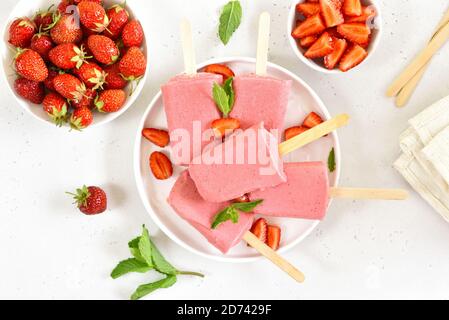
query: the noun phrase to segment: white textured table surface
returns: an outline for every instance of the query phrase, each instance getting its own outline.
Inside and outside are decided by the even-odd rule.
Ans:
[[[333,114],[348,112],[352,117],[352,124],[340,133],[343,157],[342,184],[350,186],[395,187],[409,187],[391,167],[398,154],[398,136],[406,127],[406,121],[429,104],[449,94],[449,47],[445,47],[436,57],[412,101],[406,109],[398,110],[384,96],[385,89],[393,78],[426,42],[446,8],[447,0],[424,1],[412,0],[379,1],[384,18],[384,37],[374,57],[355,72],[347,75],[325,76],[311,70],[296,59],[287,42],[286,22],[290,1],[243,0],[244,14],[243,24],[226,48],[221,45],[215,35],[219,9],[226,1],[197,0],[193,3],[180,0],[158,1],[146,1],[147,10],[141,14],[149,26],[146,31],[150,49],[149,76],[144,92],[129,111],[110,125],[80,134],[45,126],[23,112],[1,82],[2,94],[0,105],[0,281],[0,298],[126,299],[138,284],[150,281],[146,276],[130,276],[120,280],[111,280],[108,275],[117,261],[128,256],[126,242],[139,233],[142,222],[147,224],[164,254],[179,268],[203,271],[206,279],[182,278],[173,288],[155,293],[150,299],[203,298],[241,299],[378,298],[449,298],[449,225],[413,192],[410,201],[402,203],[335,201],[326,219],[311,236],[285,256],[307,273],[307,283],[298,285],[265,261],[242,265],[224,264],[200,258],[178,247],[156,228],[147,215],[136,192],[132,166],[132,155],[136,126],[145,108],[162,83],[182,69],[177,21],[184,16],[190,17],[198,31],[196,37],[201,46],[197,49],[198,61],[214,57],[235,55],[250,56],[254,55],[257,18],[262,9],[271,11],[273,22],[271,60],[297,73],[315,89]],[[85,183],[104,186],[110,197],[108,213],[90,219],[76,212],[65,192]],[[15,1],[5,0],[0,2],[0,21],[5,21]]]

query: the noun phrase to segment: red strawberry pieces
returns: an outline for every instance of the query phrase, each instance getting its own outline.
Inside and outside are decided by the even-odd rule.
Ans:
[[[293,30],[292,35],[294,38],[299,39],[305,37],[322,33],[326,28],[326,27],[320,15],[318,14],[315,15],[308,18],[304,21],[299,23],[295,29]]]
[[[330,54],[334,51],[334,41],[332,37],[326,32],[321,35],[321,36],[306,52],[304,55],[308,58],[312,59],[317,58],[324,57]]]
[[[338,26],[337,29],[338,33],[345,38],[350,41],[360,45],[365,46],[368,44],[371,32],[370,28],[365,25],[367,24],[361,23],[346,23]]]
[[[259,240],[265,243],[267,240],[267,234],[268,224],[266,220],[262,218],[260,218],[255,222],[250,230],[250,232],[254,234]]]
[[[341,4],[339,0],[320,0],[321,12],[322,15],[327,27],[333,27],[338,25],[344,22],[344,18],[343,15],[340,10]]]
[[[303,16],[308,17],[318,14],[321,10],[320,4],[319,3],[309,2],[304,2],[302,3],[298,3],[296,6],[296,8],[297,12],[301,13]]]
[[[353,68],[358,65],[366,58],[368,54],[366,50],[362,47],[357,45],[354,45],[349,49],[341,59],[339,67],[341,71],[345,72]]]
[[[315,112],[311,112],[306,118],[303,123],[303,126],[307,128],[313,128],[319,125],[324,122],[323,121],[322,118],[316,113]]]
[[[324,57],[324,63],[327,69],[334,69],[340,60],[344,53],[347,47],[347,41],[343,39],[338,39],[338,38],[333,40],[334,44],[334,49],[331,53]]]
[[[275,251],[279,249],[281,240],[281,230],[279,226],[269,225],[267,221],[263,218],[259,218],[253,225],[250,231],[252,233],[262,242]]]
[[[362,15],[362,8],[361,1],[359,0],[344,0],[343,7],[343,13],[348,16],[358,16]]]

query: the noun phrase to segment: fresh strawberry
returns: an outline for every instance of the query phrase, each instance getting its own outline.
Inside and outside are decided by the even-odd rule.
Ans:
[[[348,16],[360,16],[362,13],[362,8],[361,1],[359,0],[344,0],[343,9],[343,13]]]
[[[365,25],[367,24],[361,23],[345,23],[338,26],[337,29],[338,33],[348,40],[357,44],[362,45],[366,45],[369,41],[369,37],[371,33],[371,29]]]
[[[114,64],[106,67],[104,70],[106,72],[105,85],[104,84],[105,89],[124,89],[128,83],[125,79],[121,76],[118,63]]]
[[[42,58],[46,61],[48,61],[48,56],[49,52],[54,46],[51,37],[47,34],[49,33],[43,33],[39,33],[34,35],[31,42],[31,49],[35,51],[40,54]]]
[[[42,83],[30,80],[23,78],[19,78],[15,80],[14,87],[15,91],[22,97],[26,99],[35,104],[41,104],[45,96],[44,87]]]
[[[55,77],[63,72],[58,70],[54,68],[50,68],[49,71],[48,77],[47,78],[44,82],[45,87],[49,90],[51,91],[55,91],[53,81]]]
[[[76,101],[72,100],[71,102],[71,106],[76,109],[81,108],[86,108],[93,109],[94,105],[94,102],[97,95],[97,92],[91,89],[86,89],[85,93],[79,101]]]
[[[247,203],[251,201],[249,196],[250,195],[246,194],[242,196],[233,200],[234,203]]]
[[[79,77],[83,81],[87,88],[92,88],[90,89],[96,90],[100,88],[103,89],[103,84],[105,83],[106,75],[105,71],[99,66],[93,62],[83,63],[79,69],[73,69],[73,73]]]
[[[48,114],[54,123],[58,126],[62,126],[67,120],[68,107],[67,102],[62,96],[56,93],[48,93],[43,101],[43,107],[44,111]]]
[[[72,0],[74,4],[78,5],[80,3],[86,1],[94,2],[100,5],[103,5],[103,0]]]
[[[53,81],[54,86],[56,91],[60,94],[65,98],[70,100],[74,100],[76,102],[80,102],[86,92],[86,88],[84,84],[80,80],[74,76],[69,74],[60,74],[55,77]]]
[[[340,62],[339,67],[341,71],[345,72],[353,68],[359,64],[366,58],[368,54],[366,50],[360,46],[356,45],[354,45],[354,46],[347,50]]]
[[[347,47],[347,41],[343,39],[338,39],[334,38],[334,51],[328,55],[324,57],[324,63],[327,69],[334,69],[336,65],[337,65],[344,53]]]
[[[281,238],[281,230],[279,227],[270,225],[267,228],[267,240],[266,242],[269,247],[275,251],[279,249]]]
[[[158,129],[150,128],[144,128],[142,131],[142,136],[144,137],[151,142],[158,146],[163,148],[167,146],[170,142],[170,139],[169,134],[167,131]]]
[[[326,32],[321,35],[321,36],[306,52],[304,55],[308,58],[312,59],[317,58],[323,57],[333,52],[334,50],[334,41],[332,37]]]
[[[126,100],[126,94],[124,90],[118,89],[112,89],[101,92],[95,100],[95,105],[98,111],[108,113],[116,112],[120,110],[123,106]]]
[[[316,15],[309,17],[304,21],[299,23],[295,29],[293,30],[292,35],[294,38],[298,39],[313,35],[319,34],[323,32],[326,28],[325,24],[324,24],[320,14],[316,14]]]
[[[171,162],[167,156],[163,153],[159,152],[153,152],[150,157],[150,168],[155,178],[159,180],[165,180],[170,178],[173,174],[173,166]]]
[[[317,36],[306,36],[308,37],[301,38],[299,42],[300,44],[303,48],[307,48],[314,44],[318,39]]]
[[[359,22],[360,23],[364,23],[373,18],[377,15],[377,12],[375,7],[373,6],[366,6],[362,8],[362,13],[360,16],[348,17],[345,19],[345,23],[355,23]]]
[[[233,133],[236,130],[240,128],[240,122],[238,119],[230,118],[223,118],[213,121],[211,127],[213,128],[215,136],[221,138]]]
[[[235,75],[235,73],[227,66],[223,64],[212,64],[205,67],[204,72],[222,75],[225,82],[228,78],[236,76]]]
[[[69,193],[67,194],[72,195],[78,207],[81,212],[87,215],[95,215],[103,213],[107,210],[107,196],[105,192],[101,188],[93,186],[88,187],[84,186],[81,188],[77,189],[75,193]]]
[[[319,125],[324,122],[323,121],[322,118],[316,113],[315,112],[311,112],[306,118],[303,123],[303,126],[307,128],[311,128],[315,127]]]
[[[302,126],[297,126],[293,127],[286,129],[284,134],[285,136],[285,141],[289,140],[307,131],[309,128]]]
[[[19,48],[28,48],[30,45],[33,37],[37,30],[36,25],[27,17],[17,19],[13,22],[9,28],[9,38],[8,42],[12,45]]]
[[[250,232],[254,234],[258,239],[264,243],[267,241],[267,229],[268,225],[266,220],[262,218],[259,218],[253,225],[251,229],[250,228]]]
[[[59,13],[54,15],[54,23],[47,28],[51,29],[50,34],[54,43],[57,44],[74,43],[78,43],[82,40],[83,34],[79,23],[76,19],[75,15],[71,15],[67,14],[62,15]]]
[[[131,81],[136,81],[140,80],[145,73],[146,69],[146,59],[143,53],[139,48],[135,47],[130,47],[120,62],[119,67],[121,73],[126,80]]]
[[[107,14],[110,22],[108,28],[104,31],[104,35],[109,37],[115,40],[119,38],[121,34],[123,29],[127,23],[129,18],[129,14],[123,5],[118,4],[113,6],[107,10]]]
[[[82,108],[76,108],[73,112],[70,119],[70,125],[73,130],[81,131],[91,125],[93,121],[93,116],[92,112],[89,108],[85,107],[80,107]]]
[[[135,20],[131,20],[131,21],[127,23],[123,29],[122,34],[122,39],[124,46],[129,48],[132,47],[139,47],[142,45],[144,37],[144,32],[142,27],[139,21]]]
[[[53,22],[53,14],[54,14],[52,10],[53,5],[52,5],[45,11],[43,11],[39,10],[35,15],[33,19],[34,24],[35,23],[37,30],[44,30],[50,26]]]
[[[61,44],[52,49],[49,53],[49,59],[56,67],[67,70],[75,68],[79,69],[83,65],[86,60],[86,55],[83,48],[81,48],[76,45],[71,43]]]
[[[302,3],[298,3],[296,6],[296,11],[303,15],[303,16],[308,17],[312,16],[316,14],[320,13],[321,9],[319,3],[308,2],[304,2]]]
[[[57,8],[58,13],[64,14],[67,13],[68,9],[69,6],[73,5],[72,1],[70,0],[62,0],[59,4]]]
[[[100,33],[106,29],[109,24],[109,19],[104,8],[99,4],[95,2],[89,1],[83,1],[78,4],[78,8],[79,16],[81,23],[87,28],[95,32]]]
[[[38,53],[33,50],[29,49],[21,49],[19,47],[15,59],[15,69],[18,74],[25,78],[33,81],[42,82],[48,77],[48,70],[46,65],[43,59]]]
[[[322,15],[326,25],[328,28],[336,26],[341,24],[344,22],[344,18],[340,10],[341,4],[339,0],[320,0],[321,12]]]
[[[118,59],[120,55],[119,50],[113,40],[105,36],[99,35],[90,35],[87,42],[89,48],[98,62],[102,63],[107,65],[115,63]]]

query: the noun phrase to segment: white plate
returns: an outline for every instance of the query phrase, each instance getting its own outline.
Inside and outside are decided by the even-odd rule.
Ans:
[[[235,262],[247,262],[260,258],[260,254],[242,242],[225,255],[207,242],[202,235],[177,215],[169,205],[166,200],[173,185],[179,175],[186,168],[176,167],[172,178],[165,181],[156,180],[151,173],[149,166],[149,154],[160,149],[141,137],[141,130],[146,127],[167,128],[166,116],[163,107],[161,92],[159,92],[148,107],[138,128],[135,146],[134,162],[135,176],[139,193],[148,212],[157,225],[174,241],[190,251],[205,257],[220,261]],[[314,111],[329,120],[330,115],[323,103],[313,90],[301,79],[287,70],[275,64],[269,64],[268,74],[281,79],[292,80],[293,84],[286,119],[286,127],[297,125],[305,118],[308,113]],[[287,161],[327,161],[330,150],[335,147],[337,166],[337,170],[330,175],[331,186],[336,186],[338,182],[341,162],[338,134],[334,133],[297,151],[288,157]],[[282,228],[282,239],[279,253],[284,252],[292,248],[308,236],[319,223],[319,221],[302,220],[279,218],[268,218],[269,222],[278,225]],[[200,65],[199,69],[211,63],[225,63],[238,75],[255,71],[255,59],[247,58],[222,58],[208,61]]]

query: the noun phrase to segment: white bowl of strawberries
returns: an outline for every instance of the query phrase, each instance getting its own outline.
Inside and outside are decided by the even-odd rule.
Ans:
[[[378,46],[381,36],[381,17],[379,9],[372,0],[302,0],[294,2],[291,9],[287,28],[291,31],[290,43],[298,58],[313,69],[325,73],[336,74],[352,70],[370,57]]]
[[[81,130],[110,122],[122,114],[131,106],[142,90],[146,78],[147,56],[146,43],[143,27],[133,14],[139,10],[136,1],[131,0],[124,4],[119,0],[91,0],[33,1],[21,0],[16,6],[10,15],[3,32],[2,51],[2,64],[7,81],[20,106],[36,118],[50,124],[70,126],[73,130]]]

